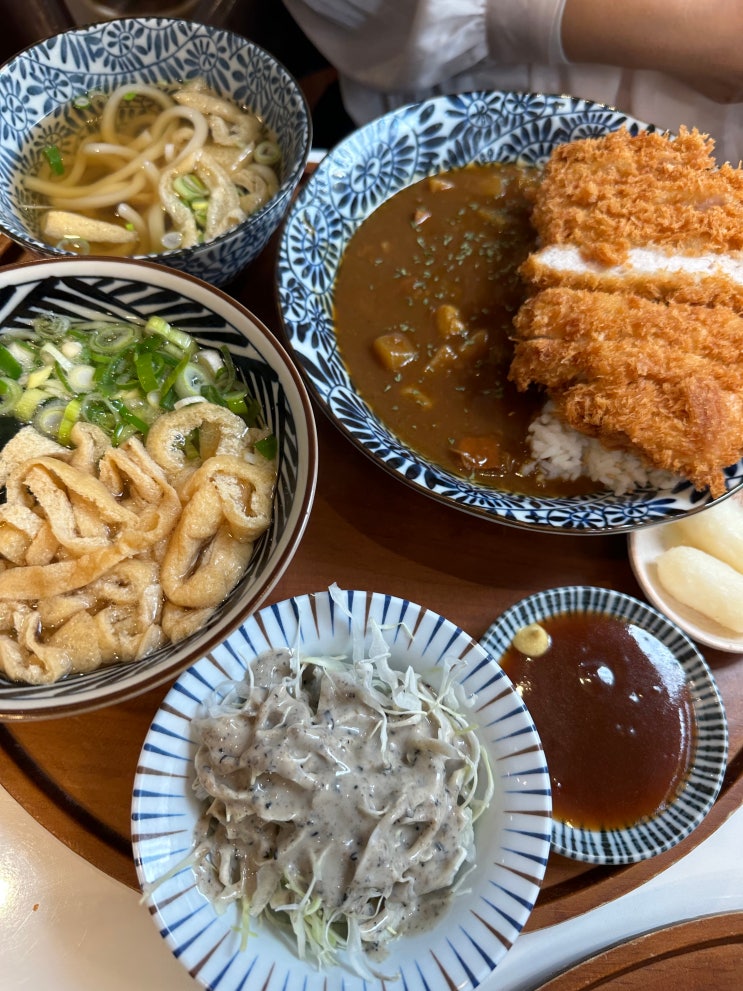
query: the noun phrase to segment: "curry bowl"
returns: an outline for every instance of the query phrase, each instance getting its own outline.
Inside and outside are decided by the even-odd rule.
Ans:
[[[536,593],[511,606],[494,622],[482,639],[483,645],[503,667],[532,713],[544,746],[553,788],[552,850],[571,859],[597,864],[621,865],[648,859],[675,846],[701,824],[717,797],[727,768],[728,728],[720,693],[705,659],[682,630],[655,608],[628,594],[599,587],[567,586]]]
[[[317,471],[317,441],[309,396],[290,358],[271,332],[243,306],[200,280],[149,262],[117,259],[67,258],[9,266],[0,273],[3,371],[4,493],[2,540],[5,579],[17,582],[4,593],[0,719],[17,720],[69,715],[126,700],[166,682],[224,640],[264,600],[288,566],[301,540],[314,496]],[[123,363],[124,347],[134,348],[134,330],[152,322],[174,342],[185,335],[185,355],[199,354],[228,362],[251,419],[212,400],[205,406],[195,394],[171,412],[185,418],[165,446],[188,476],[198,464],[189,445],[199,443],[201,466],[243,472],[245,506],[223,504],[205,475],[192,485],[215,496],[196,544],[182,543],[196,574],[217,549],[220,514],[234,511],[260,523],[241,548],[224,545],[210,574],[221,582],[220,570],[233,575],[221,601],[199,613],[195,598],[183,614],[190,624],[171,635],[165,631],[163,612],[172,596],[163,595],[168,550],[149,541],[163,539],[169,548],[186,521],[193,498],[166,469],[156,467],[147,449],[166,414],[158,411],[149,427],[133,424],[145,416],[145,405],[133,406],[134,385]],[[10,395],[22,391],[9,359],[11,331],[21,360],[35,335],[52,327],[80,328],[75,348],[44,338],[43,353],[53,357],[36,373],[38,385],[24,384],[22,396],[38,400],[31,423],[6,408]],[[80,356],[95,332],[85,321],[104,321],[96,368],[86,366],[97,393],[58,400],[48,399],[54,372],[79,385]],[[59,666],[68,649],[84,644],[83,630],[104,621],[130,633],[132,650],[124,655],[122,639],[73,665]],[[136,353],[136,366],[158,376],[167,395],[175,359],[161,372],[155,363],[157,339],[149,335]],[[235,444],[229,456],[221,440],[206,453],[207,433],[218,424],[229,424]],[[248,422],[253,422],[268,446],[248,448],[242,442]],[[42,533],[56,534],[41,556],[30,548]],[[69,442],[63,434],[66,412],[75,417]],[[130,426],[116,436],[114,411]],[[265,481],[260,506],[252,504],[261,476]],[[183,357],[178,362],[186,382],[193,375]],[[54,601],[64,610],[54,618],[46,612]],[[174,582],[181,590],[190,576],[184,571]],[[197,422],[205,409],[214,412],[214,420]],[[113,372],[124,393],[110,391]],[[55,406],[54,439],[46,432]],[[77,617],[78,633],[73,638],[67,623]],[[141,575],[158,570],[137,592]],[[33,624],[26,640],[21,613]],[[143,621],[143,641],[131,624]],[[225,474],[216,488],[233,485]]]
[[[311,124],[306,102],[297,81],[275,57],[256,44],[224,29],[183,20],[153,17],[112,20],[71,29],[20,52],[0,68],[0,230],[27,249],[45,256],[96,254],[147,257],[220,286],[258,256],[280,224],[303,172],[311,144]],[[92,159],[107,162],[105,170],[79,172],[78,137],[86,133]],[[203,93],[188,92],[186,106],[163,108],[174,90],[204,89]],[[215,114],[222,114],[221,152],[208,135]],[[194,130],[181,156],[180,138],[169,127]],[[167,194],[162,192],[167,175],[187,184]],[[103,130],[103,121],[115,105],[119,109]],[[45,186],[30,187],[44,169]],[[232,144],[238,156],[224,157]],[[261,135],[271,138],[271,155]],[[151,131],[153,136],[145,147],[142,139]],[[176,229],[167,231],[171,217]]]
[[[183,673],[156,715],[145,740],[134,785],[131,828],[136,869],[154,921],[173,953],[200,984],[226,991],[302,987],[309,991],[357,991],[399,984],[413,991],[438,991],[481,982],[496,968],[521,930],[533,908],[545,870],[550,838],[550,791],[540,743],[529,714],[506,677],[480,645],[450,621],[411,601],[382,593],[332,588],[272,604],[250,618],[223,644]],[[205,767],[203,741],[197,722],[202,717],[233,720],[247,731],[242,743],[251,748],[250,720],[245,713],[219,716],[235,682],[244,682],[257,660],[273,650],[334,669],[384,656],[382,667],[402,672],[409,693],[413,671],[437,685],[448,670],[460,699],[456,705],[479,740],[492,772],[492,798],[474,823],[474,862],[463,863],[464,879],[454,897],[429,926],[402,933],[389,942],[387,955],[370,963],[342,950],[335,960],[318,961],[309,953],[301,960],[291,929],[261,917],[241,920],[239,902],[217,905],[197,885],[195,850],[204,834],[194,831],[206,805],[193,786],[196,750],[200,750],[199,767]],[[330,806],[334,827],[314,851],[320,859],[325,848],[329,864],[361,862],[365,852],[332,854],[332,842],[343,835],[342,808],[355,808],[349,821],[368,823],[356,768],[332,763],[335,792],[344,794],[340,804],[320,786],[301,793],[314,804],[307,821],[321,823]],[[356,712],[366,705],[366,674],[354,674],[355,694],[321,692],[327,708],[319,714],[326,731],[346,727],[352,736]],[[267,814],[279,816],[288,766],[277,751],[274,776],[256,770],[255,793],[277,786],[276,802],[264,792]],[[283,753],[302,742],[301,728],[311,719],[293,707],[292,728],[278,748]],[[396,725],[389,724],[391,754],[406,750]],[[393,887],[376,866],[374,880],[392,901]],[[298,699],[305,675],[293,675],[292,699]],[[308,780],[319,773],[313,758],[304,755]],[[269,683],[256,670],[250,683],[261,692]],[[365,776],[378,773],[378,759],[365,761]],[[285,829],[304,826],[304,818],[291,814]],[[384,748],[384,727],[367,738]],[[390,837],[389,857],[397,858],[397,839]],[[357,784],[343,788],[346,774]],[[327,891],[318,875],[318,893]],[[327,754],[339,754],[330,741]],[[382,859],[385,873],[393,860]]]
[[[372,395],[360,388],[337,328],[339,278],[350,263],[347,248],[369,219],[420,180],[475,164],[517,163],[538,168],[558,146],[576,139],[600,136],[625,126],[633,133],[654,129],[609,107],[567,97],[503,92],[477,92],[436,98],[396,110],[358,129],[332,149],[298,194],[281,231],[277,268],[278,295],[285,334],[315,398],[340,431],[376,464],[418,492],[472,515],[518,527],[554,533],[592,534],[629,531],[694,511],[711,500],[708,491],[700,492],[684,479],[655,475],[639,476],[624,490],[595,483],[576,493],[558,494],[503,484],[495,478],[483,482],[475,471],[461,470],[422,451],[411,428],[403,442],[391,425],[382,386]],[[386,287],[432,279],[430,293],[436,293],[432,255],[421,245],[422,262],[397,263],[397,270],[369,289],[360,284],[355,294],[367,297],[371,323],[382,306]],[[466,278],[468,260],[476,249],[463,233],[457,259]],[[741,484],[742,464],[727,468],[725,484],[729,490]],[[444,411],[437,417],[443,446],[450,442],[448,414]],[[385,236],[388,242],[402,241],[403,233],[395,228]],[[404,317],[396,327],[385,325],[378,333],[406,329]],[[353,338],[354,321],[347,319],[347,343]],[[418,398],[414,390],[409,393],[414,402],[429,402],[430,396]],[[509,405],[500,416],[507,421],[515,412]],[[432,212],[423,207],[421,225]],[[423,244],[423,225],[415,233]],[[551,437],[558,450],[563,440]]]

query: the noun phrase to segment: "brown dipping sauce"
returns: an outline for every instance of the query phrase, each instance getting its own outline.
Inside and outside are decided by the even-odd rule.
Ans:
[[[541,738],[552,783],[554,817],[581,829],[622,829],[663,810],[674,798],[686,777],[695,744],[696,724],[692,698],[682,669],[669,649],[652,634],[627,621],[599,613],[563,613],[540,622],[551,638],[551,645],[544,655],[529,657],[510,646],[501,662],[530,712]]]
[[[511,163],[470,166],[424,179],[396,193],[365,220],[350,240],[339,268],[335,289],[335,328],[341,354],[356,389],[395,435],[425,458],[456,474],[520,493],[560,495],[586,491],[585,482],[547,481],[521,474],[521,466],[531,458],[526,441],[528,424],[541,409],[545,398],[537,391],[519,393],[507,377],[512,357],[512,319],[526,292],[517,271],[534,244],[528,195],[540,175],[536,167]]]

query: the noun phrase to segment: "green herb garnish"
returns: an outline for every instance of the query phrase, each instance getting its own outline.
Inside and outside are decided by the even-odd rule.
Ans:
[[[46,158],[53,173],[57,175],[62,175],[64,172],[64,166],[60,150],[56,145],[48,145],[43,148],[43,153]]]

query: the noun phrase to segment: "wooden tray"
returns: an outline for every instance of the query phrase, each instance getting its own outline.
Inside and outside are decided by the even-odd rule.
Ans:
[[[352,446],[318,410],[320,469],[317,495],[308,528],[296,558],[270,600],[326,588],[331,582],[409,597],[442,613],[478,638],[497,615],[522,597],[544,588],[571,583],[604,585],[642,597],[628,562],[626,537],[532,534],[453,511],[411,490],[380,470]],[[0,724],[0,783],[50,832],[103,871],[135,889],[137,883],[130,850],[130,797],[141,745],[154,714],[167,690],[167,685],[133,700],[84,715],[41,722]],[[705,651],[726,705],[730,732],[729,767],[721,795],[704,823],[681,843],[660,857],[623,868],[590,867],[552,855],[538,903],[527,928],[533,931],[577,916],[624,894],[664,870],[714,832],[743,801],[743,656]],[[743,914],[668,929],[594,958],[546,985],[544,991],[565,991],[581,988],[634,989],[672,986],[703,989],[708,966],[714,966],[716,989],[740,988]],[[270,250],[229,290],[271,328],[279,330],[272,294],[272,258]],[[0,243],[1,263],[27,259],[14,246]],[[682,982],[690,968],[699,968],[699,982]]]

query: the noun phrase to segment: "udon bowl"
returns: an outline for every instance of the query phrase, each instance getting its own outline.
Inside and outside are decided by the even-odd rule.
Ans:
[[[0,327],[22,326],[38,313],[50,312],[80,320],[99,318],[134,320],[160,315],[206,347],[227,347],[278,442],[278,473],[269,528],[255,543],[247,568],[235,587],[197,631],[130,663],[116,663],[83,673],[72,674],[48,684],[16,683],[0,673],[0,721],[27,720],[74,714],[123,701],[174,679],[178,673],[218,646],[263,602],[291,562],[302,537],[313,501],[317,474],[317,438],[308,394],[287,352],[268,329],[242,305],[199,279],[144,261],[91,258],[70,258],[28,263],[5,268],[0,273]]]
[[[273,55],[237,34],[211,26],[181,20],[154,18],[123,18],[71,29],[20,52],[0,68],[0,230],[25,248],[47,257],[79,253],[46,243],[40,236],[33,201],[23,184],[24,176],[37,173],[46,146],[59,147],[64,135],[79,128],[80,113],[74,102],[89,93],[109,93],[118,86],[129,82],[165,86],[200,78],[220,96],[257,114],[275,132],[282,153],[279,190],[269,201],[232,229],[205,243],[146,256],[220,286],[232,279],[261,252],[282,221],[304,170],[311,143],[311,124],[307,105],[297,81]]]
[[[598,136],[626,125],[633,132],[651,127],[606,106],[565,96],[493,91],[439,97],[398,109],[361,127],[334,147],[299,191],[282,228],[278,259],[278,291],[285,333],[315,398],[340,431],[375,463],[409,487],[443,504],[495,522],[551,533],[589,534],[627,532],[695,510],[711,500],[685,480],[663,489],[648,484],[621,496],[602,489],[570,497],[528,496],[460,476],[432,462],[397,437],[358,391],[340,352],[334,324],[334,284],[349,241],[366,218],[393,195],[421,178],[472,163],[509,162],[543,163],[556,146],[577,139]],[[725,470],[728,490],[737,487],[743,478],[742,462]]]

